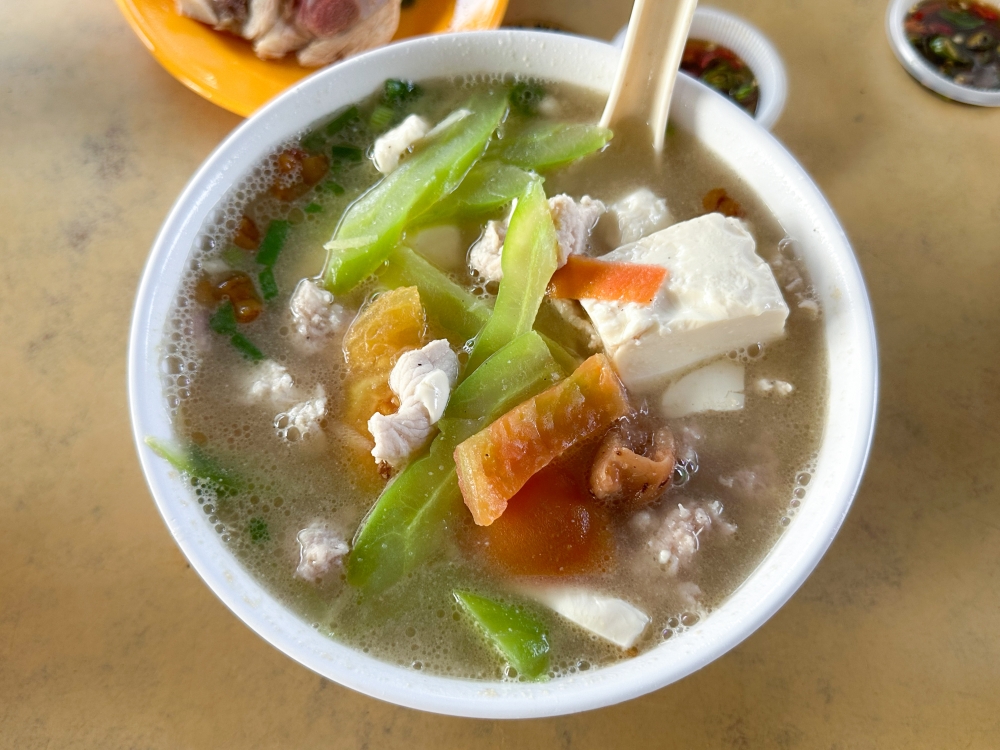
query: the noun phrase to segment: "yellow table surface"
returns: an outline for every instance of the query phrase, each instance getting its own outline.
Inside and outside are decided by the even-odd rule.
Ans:
[[[620,706],[571,717],[508,723],[446,718],[386,705],[330,683],[279,654],[231,615],[187,565],[158,515],[140,472],[130,434],[125,388],[125,343],[137,281],[156,232],[178,192],[204,157],[240,121],[171,80],[143,48],[109,0],[0,3],[0,539],[0,748],[601,748],[998,748],[1000,738],[1000,112],[946,103],[916,85],[893,59],[883,32],[884,3],[871,0],[729,0],[719,3],[746,16],[768,33],[786,59],[792,88],[786,112],[775,131],[825,190],[853,242],[872,293],[880,341],[882,381],[879,427],[867,476],[842,531],[814,574],[776,616],[738,648],[682,682]],[[622,2],[579,0],[580,30],[610,36],[628,16]],[[544,17],[545,2],[512,2],[512,15]]]

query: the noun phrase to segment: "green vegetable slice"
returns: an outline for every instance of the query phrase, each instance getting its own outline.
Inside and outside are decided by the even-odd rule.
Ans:
[[[277,296],[279,291],[273,272],[273,268],[269,266],[263,269],[258,275],[258,279],[260,284],[264,300],[270,300]]]
[[[355,238],[364,235],[376,235],[376,240],[369,244],[336,252],[331,252],[325,273],[326,286],[336,294],[348,291],[374,272],[398,242],[405,224],[455,189],[475,162],[481,157],[507,110],[506,100],[498,94],[475,96],[465,107],[474,113],[455,122],[378,183],[348,209],[334,236],[335,240]]]
[[[444,415],[446,419],[484,422],[475,431],[491,423],[515,406],[532,397],[569,373],[558,364],[543,338],[532,330],[517,338],[490,358],[456,388],[450,399]]]
[[[482,630],[491,642],[520,674],[533,679],[545,676],[549,663],[550,646],[546,627],[536,618],[520,607],[503,603],[465,591],[455,591],[454,596],[456,600]]]
[[[231,344],[248,358],[257,361],[264,360],[264,355],[247,337],[238,330],[238,323],[235,316],[235,311],[231,302],[227,299],[219,307],[209,320],[209,325],[212,330],[222,335],[229,336]]]
[[[534,176],[518,167],[495,161],[487,161],[476,164],[454,192],[418,218],[418,223],[425,224],[443,221],[454,216],[462,218],[473,218],[498,209],[510,203],[524,192]]]
[[[573,161],[603,148],[612,138],[612,131],[597,125],[568,123],[546,123],[529,127],[498,146],[497,155],[501,160],[524,169],[543,170]]]
[[[329,192],[335,195],[343,195],[345,191],[345,188],[339,184],[333,181],[326,181],[320,185],[317,189],[323,192]]]
[[[256,361],[260,361],[265,358],[263,353],[242,333],[236,333],[231,335],[230,339],[230,343],[247,358]]]
[[[360,114],[357,106],[352,105],[336,117],[326,125],[325,130],[326,135],[331,136],[335,135],[360,118]]]
[[[185,450],[171,443],[150,436],[145,438],[146,445],[180,472],[192,478],[203,481],[216,491],[222,494],[231,493],[239,490],[242,483],[232,472],[222,467],[196,445],[192,444]]]
[[[392,107],[385,105],[379,105],[373,111],[369,119],[369,127],[376,133],[380,133],[386,130],[393,123],[396,118],[396,112]]]
[[[540,306],[533,326],[535,330],[558,343],[581,361],[596,352],[586,329],[576,326],[557,311],[552,300],[546,297]],[[582,312],[582,317],[587,314]]]
[[[471,294],[428,261],[407,246],[399,246],[390,254],[388,262],[379,277],[380,281],[389,288],[405,286],[417,286],[423,306],[435,323],[464,343],[478,334],[490,317],[491,309],[483,300]]]
[[[331,146],[331,155],[335,160],[348,161],[357,163],[362,161],[364,157],[364,152],[359,148],[354,146],[342,144]]]
[[[535,332],[529,332],[504,347],[457,387],[438,426],[440,430],[427,455],[411,463],[383,492],[357,531],[346,566],[348,582],[370,594],[381,592],[396,582],[428,554],[452,511],[460,506],[461,500],[453,457],[454,447],[520,403],[546,389],[565,374],[556,363],[544,341]]]
[[[572,373],[582,364],[584,360],[572,352],[553,339],[540,332],[538,333],[548,347],[554,359],[565,372]]]
[[[287,220],[273,220],[269,224],[256,257],[256,262],[261,265],[268,266],[274,266],[285,244],[291,225]]]
[[[538,82],[530,81],[519,81],[513,84],[509,93],[509,100],[513,111],[526,116],[537,115],[538,107],[545,95],[545,90]]]
[[[259,544],[270,540],[270,534],[268,524],[262,517],[254,517],[249,520],[247,527],[247,531],[253,544]]]
[[[532,328],[549,281],[557,266],[557,237],[547,200],[539,180],[534,180],[524,192],[511,218],[501,260],[503,275],[493,313],[476,340],[465,370],[470,374],[491,355],[514,339]]]
[[[384,83],[382,99],[384,103],[394,107],[400,107],[413,100],[420,97],[423,93],[422,87],[408,80],[392,79],[387,79]]]

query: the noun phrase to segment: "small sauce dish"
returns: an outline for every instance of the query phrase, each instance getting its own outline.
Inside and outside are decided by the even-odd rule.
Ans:
[[[946,98],[959,102],[980,106],[995,107],[1000,106],[1000,88],[984,88],[963,84],[964,73],[956,73],[956,68],[967,67],[972,70],[972,58],[979,53],[966,47],[976,35],[989,36],[994,46],[1000,45],[1000,34],[993,36],[990,31],[998,27],[998,21],[977,17],[974,10],[946,8],[944,12],[950,20],[941,29],[950,33],[936,33],[930,28],[925,36],[929,56],[941,60],[937,66],[911,42],[907,29],[907,19],[914,13],[922,10],[929,15],[940,10],[935,7],[942,3],[932,3],[934,7],[920,8],[927,4],[912,0],[891,0],[886,15],[886,32],[895,56],[911,76],[924,86]],[[979,1],[966,3],[1000,13],[1000,8],[993,3]],[[928,23],[934,24],[936,19],[928,18]],[[972,25],[980,21],[979,27]]]

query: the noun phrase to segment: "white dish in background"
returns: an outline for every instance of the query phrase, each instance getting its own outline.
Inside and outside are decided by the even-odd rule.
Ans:
[[[473,73],[501,72],[564,82],[607,92],[614,76],[619,51],[605,43],[570,35],[514,30],[424,37],[386,47],[324,69],[286,91],[239,126],[202,165],[174,205],[154,245],[139,287],[130,335],[129,396],[133,428],[144,473],[166,524],[196,571],[233,612],[266,641],[324,677],[382,700],[437,713],[486,718],[526,718],[572,713],[614,704],[656,690],[693,672],[730,650],[774,614],[810,574],[836,535],[860,483],[873,435],[877,384],[877,360],[872,314],[860,270],[843,231],[819,190],[782,145],[743,112],[689,77],[678,80],[670,115],[676,126],[693,133],[759,195],[797,244],[823,310],[829,385],[824,434],[807,496],[781,537],[755,570],[727,600],[690,629],[631,660],[541,683],[479,682],[435,676],[382,662],[320,634],[268,592],[236,559],[209,522],[186,482],[142,443],[146,436],[166,437],[173,433],[162,378],[164,328],[192,249],[204,225],[234,184],[280,145],[324,116],[371,94],[389,77],[426,78]]]
[[[695,12],[689,38],[710,41],[730,49],[746,62],[757,78],[760,92],[758,106],[754,118],[761,126],[769,130],[778,122],[784,108],[788,92],[787,74],[781,58],[775,47],[762,32],[744,19],[727,12],[706,6],[699,6]],[[620,49],[623,44],[627,27],[623,27],[613,39],[611,43]]]
[[[959,85],[941,74],[912,46],[906,35],[904,24],[908,12],[917,4],[919,0],[892,0],[887,8],[886,17],[886,31],[893,53],[909,74],[924,86],[949,99],[968,104],[991,107],[1000,107],[1000,90],[994,91]]]

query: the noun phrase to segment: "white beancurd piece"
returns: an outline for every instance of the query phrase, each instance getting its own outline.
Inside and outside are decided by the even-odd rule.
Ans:
[[[397,468],[406,462],[410,455],[424,445],[431,434],[433,426],[442,416],[458,377],[459,360],[445,339],[431,342],[422,348],[404,353],[395,364],[389,378],[390,387],[401,403],[396,413],[387,415],[376,413],[369,419],[368,428],[376,444],[371,452],[376,461]]]
[[[786,397],[793,393],[795,389],[794,385],[786,381],[764,378],[762,378],[756,381],[756,390],[761,393],[771,395],[771,394]]]
[[[740,221],[714,213],[677,224],[602,256],[602,260],[662,265],[669,273],[650,305],[581,299],[625,386],[634,391],[647,391],[660,386],[668,377],[692,365],[756,343],[765,343],[783,335],[788,309],[769,266],[755,252],[755,241]]]
[[[465,263],[465,248],[462,242],[462,234],[460,228],[451,224],[441,224],[424,228],[406,237],[406,244],[413,250],[439,268],[446,271],[460,271]],[[499,258],[499,244],[496,254]]]
[[[287,407],[295,403],[298,397],[298,393],[291,376],[285,367],[272,360],[265,360],[250,370],[250,381],[247,391],[247,395],[249,403],[263,403],[281,408]]]
[[[419,140],[431,131],[431,124],[425,119],[417,115],[409,115],[402,123],[388,131],[376,140],[373,147],[372,159],[377,170],[383,174],[388,174],[397,168],[401,157]]]
[[[333,294],[319,286],[314,280],[306,278],[301,280],[294,291],[289,304],[294,326],[300,344],[308,351],[318,351],[331,335],[341,331],[350,320],[351,314],[342,306],[335,302]]]
[[[743,364],[727,360],[721,360],[690,372],[671,384],[663,394],[661,402],[661,413],[668,418],[677,418],[701,412],[712,411],[735,411],[744,408],[745,368]]]
[[[490,220],[487,224],[482,235],[473,245],[470,249],[468,259],[470,269],[487,282],[499,282],[503,279],[502,262],[502,248],[505,240],[507,228],[507,221]]]
[[[314,397],[296,404],[286,411],[276,415],[274,422],[276,433],[282,440],[289,442],[302,442],[309,439],[315,439],[322,436],[321,420],[326,416],[327,398],[322,385],[317,385]]]
[[[295,572],[295,576],[315,584],[334,567],[349,550],[349,546],[340,536],[321,523],[316,522],[298,532],[296,539],[299,545],[300,553],[299,562]]]
[[[570,254],[585,254],[589,240],[590,234],[600,217],[607,210],[602,202],[584,194],[578,202],[568,195],[560,194],[547,199],[556,230],[558,251],[558,266],[564,266]]]
[[[650,621],[648,615],[624,600],[581,588],[571,587],[546,587],[527,590],[527,594],[577,625],[625,649],[629,648],[634,644]]]
[[[669,227],[674,221],[665,199],[659,197],[647,188],[640,189],[616,201],[608,207],[608,219],[601,225],[603,238],[610,246],[615,247],[635,242],[653,233]]]

